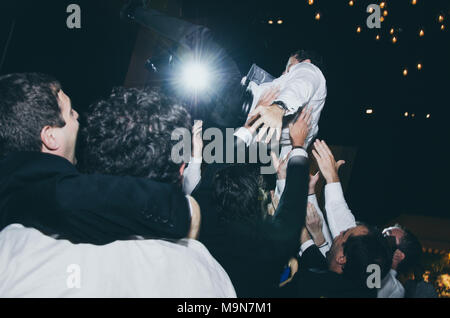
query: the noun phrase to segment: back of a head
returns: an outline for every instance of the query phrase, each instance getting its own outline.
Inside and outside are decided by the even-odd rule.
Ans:
[[[83,164],[83,170],[92,173],[140,177],[146,177],[158,181],[176,184],[180,184],[180,164],[176,164],[172,159],[172,149],[179,140],[172,140],[172,133],[177,129],[183,128],[190,131],[191,127],[190,117],[185,108],[174,99],[166,95],[157,89],[116,88],[108,99],[102,100],[94,104],[90,108],[86,118],[86,124],[82,134],[84,143]]]
[[[227,224],[235,222],[245,225],[254,225],[261,221],[263,216],[262,207],[260,198],[262,183],[259,173],[259,170],[247,164],[231,166],[222,170],[217,173],[214,182],[214,197],[217,203],[219,214],[219,219],[222,224]]]
[[[58,93],[61,87],[59,82],[55,79],[45,74],[33,73],[18,73],[0,76],[0,153],[2,156],[12,152],[23,151],[27,151],[40,152],[42,148],[41,133],[42,129],[46,126],[57,127],[62,127],[65,125],[58,102]]]
[[[325,70],[325,65],[322,57],[314,51],[310,50],[298,49],[289,56],[294,57],[300,62],[302,62],[306,60],[311,60],[311,63],[318,67],[324,74]]]
[[[381,272],[381,280],[387,275],[391,268],[393,255],[389,246],[383,236],[376,231],[372,230],[366,235],[350,237],[344,244],[344,254],[346,258],[346,263],[343,269],[343,274],[345,278],[353,282],[357,286],[364,288],[367,288],[367,279],[372,273],[367,271],[369,265],[379,265]]]

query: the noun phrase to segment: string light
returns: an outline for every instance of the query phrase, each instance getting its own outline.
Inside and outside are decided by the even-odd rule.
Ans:
[[[439,15],[438,20],[441,24],[444,20],[444,16],[443,15]]]
[[[308,4],[311,5],[315,4],[314,3],[314,0],[308,0]]]
[[[404,114],[404,117],[408,117],[409,115],[408,111],[407,113],[406,111]]]
[[[386,4],[385,2],[382,2],[381,1],[380,6],[382,9],[385,8]]]
[[[445,30],[445,25],[443,23],[441,26],[441,30]]]
[[[424,31],[422,28],[419,33],[419,36],[422,37],[424,36]]]
[[[408,74],[408,69],[405,68],[403,71],[403,76],[407,76]]]
[[[417,4],[417,0],[412,0],[411,3],[412,5],[416,5]]]
[[[380,40],[381,36],[380,38],[380,35],[376,35],[376,39],[377,41]]]
[[[361,28],[359,25],[357,28],[357,33],[360,33],[361,32]]]
[[[393,35],[395,31],[394,28],[391,28],[390,30],[390,34]]]
[[[388,11],[386,10],[384,10],[383,15],[384,16],[386,17],[388,15]]]
[[[268,23],[269,24],[273,24],[274,23],[273,20],[269,20]]]
[[[367,109],[366,112],[366,114],[370,114],[369,115],[374,113],[374,110],[372,109]]]
[[[395,35],[392,39],[392,43],[395,43],[393,44],[397,43],[398,40],[396,36]]]
[[[354,1],[352,0],[350,1],[349,2],[349,6],[353,6],[354,5]]]
[[[282,21],[281,19],[276,22],[279,24],[283,24],[283,19]]]
[[[385,19],[384,16],[381,16],[380,18],[380,22],[384,22]]]
[[[321,18],[321,14],[320,13],[316,13],[315,18],[316,20],[320,20]]]
[[[417,68],[419,71],[422,70],[423,66],[421,63],[418,63],[417,66]]]
[[[428,119],[432,118],[431,117],[431,114],[427,114],[426,117]]]

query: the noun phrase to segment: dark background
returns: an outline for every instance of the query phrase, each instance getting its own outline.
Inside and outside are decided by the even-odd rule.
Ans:
[[[450,43],[449,38],[450,0],[419,0],[417,6],[412,6],[409,0],[386,1],[389,14],[379,31],[366,28],[366,5],[377,1],[355,1],[355,7],[348,6],[348,1],[336,0],[315,0],[314,6],[309,6],[306,0],[290,1],[283,0],[273,1],[252,0],[230,1],[184,0],[182,4],[183,17],[194,22],[205,24],[211,28],[240,66],[242,73],[246,73],[252,63],[256,63],[274,75],[279,75],[285,66],[289,53],[297,48],[311,48],[323,55],[326,65],[325,74],[328,85],[328,98],[320,123],[320,136],[330,144],[354,147],[358,149],[347,194],[349,204],[359,220],[382,224],[401,214],[417,214],[450,218],[449,206],[446,201],[448,196],[449,136],[448,109],[450,105],[449,99]],[[73,101],[74,107],[82,113],[92,101],[108,94],[112,87],[124,83],[139,27],[120,20],[119,13],[123,0],[43,0],[39,1],[2,1],[0,15],[0,54],[3,54],[14,20],[14,27],[1,73],[40,71],[51,74],[58,78]],[[66,28],[66,8],[71,2],[81,5],[82,27],[79,31]],[[395,45],[390,42],[389,29],[395,27],[399,41]],[[444,14],[446,30],[441,32],[437,18],[439,14]],[[269,25],[267,21],[272,18],[275,22],[280,18],[284,24]],[[320,21],[313,19],[317,11],[323,15]],[[406,66],[410,74],[405,78],[401,72]],[[369,116],[364,112],[368,108],[374,109],[374,114]],[[418,34],[420,28],[424,28],[425,36],[421,39]],[[414,113],[416,118],[404,117],[405,112]],[[415,67],[420,62],[425,67],[419,72]],[[355,30],[358,25],[363,28],[359,35]],[[381,35],[381,41],[375,41],[376,33]],[[426,114],[432,114],[430,119],[425,118]]]

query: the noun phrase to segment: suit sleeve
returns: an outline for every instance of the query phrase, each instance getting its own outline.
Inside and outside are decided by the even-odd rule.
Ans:
[[[309,162],[307,157],[302,155],[295,155],[290,158],[288,163],[286,185],[274,218],[269,219],[265,224],[266,230],[273,240],[280,241],[287,241],[298,242],[300,237],[301,230],[305,224],[309,175]]]
[[[65,233],[67,237],[86,243],[107,243],[132,236],[137,236],[163,238],[182,238],[187,235],[190,225],[190,210],[188,202],[181,190],[174,186],[140,178],[97,175],[80,175],[66,176],[56,180],[55,187],[56,206],[54,210],[64,212],[57,216],[53,226],[62,227],[60,232]]]

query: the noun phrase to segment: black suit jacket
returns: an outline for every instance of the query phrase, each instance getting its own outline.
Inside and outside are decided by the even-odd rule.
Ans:
[[[291,158],[288,164],[286,186],[276,213],[276,217],[268,218],[255,226],[256,230],[249,231],[248,225],[236,223],[224,225],[218,225],[215,204],[212,193],[207,188],[212,185],[212,176],[220,167],[211,167],[212,170],[204,180],[202,176],[202,184],[193,195],[202,205],[202,234],[200,239],[229,274],[237,293],[238,297],[272,297],[276,296],[281,273],[285,264],[289,261],[290,257],[295,256],[299,247],[300,233],[305,221],[309,175],[309,162],[307,158],[298,156]]]
[[[299,259],[299,269],[292,282],[280,290],[280,297],[299,298],[376,298],[377,294],[377,289],[372,290],[358,286],[344,278],[344,276],[328,270],[327,261],[320,251],[314,244],[306,250]]]
[[[48,235],[57,235],[74,243],[89,243],[102,245],[118,240],[128,239],[132,236],[167,238],[181,238],[187,235],[190,225],[190,212],[187,200],[180,190],[174,186],[140,178],[80,174],[70,162],[58,156],[35,152],[12,153],[0,161],[0,229],[14,223],[22,224],[27,227],[33,227]]]

